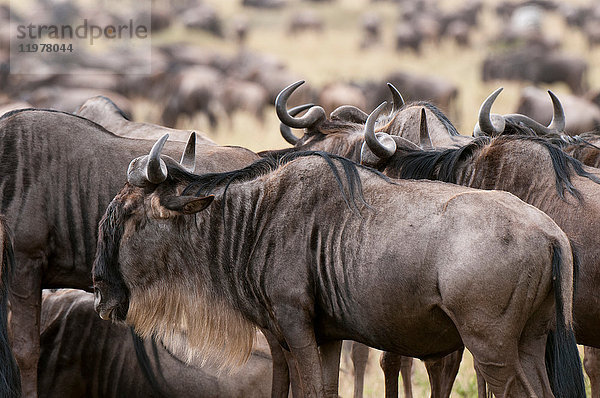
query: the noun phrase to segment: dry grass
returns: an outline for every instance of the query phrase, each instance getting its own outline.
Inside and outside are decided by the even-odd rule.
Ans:
[[[438,75],[459,86],[459,116],[452,121],[463,134],[470,135],[476,121],[477,111],[483,99],[499,86],[504,86],[505,90],[495,104],[494,111],[501,113],[513,112],[516,107],[520,90],[525,84],[513,82],[480,82],[480,63],[489,50],[489,43],[501,27],[491,8],[486,6],[481,19],[481,27],[471,35],[472,46],[464,50],[448,40],[439,44],[427,43],[421,56],[408,51],[399,52],[394,49],[393,34],[398,14],[397,6],[389,2],[371,2],[367,0],[338,0],[332,3],[316,4],[290,0],[290,6],[280,10],[242,9],[237,1],[206,0],[221,12],[227,30],[232,19],[243,15],[250,22],[250,32],[247,47],[253,50],[278,57],[294,72],[306,79],[309,86],[320,87],[330,82],[367,79],[380,80],[391,71],[404,70],[425,75]],[[210,131],[206,119],[181,120],[179,126],[205,131],[220,143],[242,145],[254,149],[266,149],[286,145],[278,136],[278,120],[270,116],[264,126],[242,114],[233,117],[232,123],[224,123],[215,131]],[[600,85],[600,49],[589,50],[583,36],[578,32],[567,28],[561,18],[555,15],[550,15],[545,18],[544,28],[551,36],[563,39],[563,51],[585,56],[589,61],[589,80],[592,88]],[[176,25],[167,31],[153,38],[154,42],[188,41],[208,49],[215,49],[227,54],[233,54],[238,50],[232,40],[221,40],[204,33],[187,31],[180,25]],[[359,50],[361,17],[367,9],[381,15],[383,42],[374,48],[364,51]],[[325,20],[325,28],[322,34],[309,32],[290,36],[285,29],[292,15],[308,7]],[[570,92],[563,83],[545,86],[559,95]],[[448,0],[441,3],[446,9],[458,4],[461,0]]]
[[[316,4],[290,0],[290,6],[281,10],[264,10],[242,9],[239,5],[242,1],[204,0],[219,10],[227,25],[235,17],[243,14],[249,20],[251,28],[247,47],[255,51],[277,56],[293,71],[304,77],[309,85],[319,87],[329,82],[365,79],[381,79],[389,72],[400,69],[426,75],[440,75],[459,86],[459,117],[453,121],[463,134],[470,135],[481,103],[500,84],[506,88],[494,106],[494,112],[507,113],[515,110],[522,83],[508,82],[482,83],[480,79],[480,65],[489,48],[488,43],[500,29],[499,22],[487,6],[481,18],[481,27],[471,36],[472,46],[463,50],[452,43],[444,41],[438,46],[428,42],[421,57],[409,52],[398,52],[394,50],[393,33],[398,13],[395,5],[389,2],[372,3],[368,0],[338,0],[332,3]],[[244,146],[256,151],[288,146],[278,132],[278,120],[272,110],[262,125],[248,114],[236,114],[231,121],[223,120],[216,131],[209,131],[207,119],[200,117],[179,120],[179,127],[204,131],[218,143]],[[600,86],[600,49],[589,50],[583,37],[580,33],[567,28],[559,16],[549,15],[544,22],[544,28],[551,36],[563,39],[563,50],[587,57],[590,66],[588,78],[592,88]],[[232,55],[237,49],[231,40],[218,40],[206,34],[187,31],[180,26],[175,26],[152,40],[157,43],[183,40]],[[383,18],[383,43],[367,51],[359,51],[361,15],[368,9],[377,13]],[[311,8],[325,20],[324,34],[309,33],[291,36],[286,33],[287,22],[293,14],[304,8]],[[477,389],[470,353],[466,352],[451,397],[475,397]],[[365,389],[365,397],[382,397],[384,392],[383,377],[378,364],[379,355],[372,350]],[[420,361],[415,361],[413,383],[415,397],[429,396],[429,385],[424,367]],[[340,374],[340,396],[351,397],[353,392],[352,367],[349,361],[343,358]],[[138,101],[135,108],[136,119],[157,121],[160,110],[157,106],[145,101]],[[570,92],[562,83],[546,87],[559,95]],[[443,7],[450,8],[459,4],[460,0],[443,1]],[[493,4],[493,0],[486,0],[487,5]]]

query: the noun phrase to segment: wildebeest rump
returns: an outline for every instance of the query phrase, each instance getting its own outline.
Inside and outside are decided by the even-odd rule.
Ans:
[[[38,373],[39,397],[59,397],[63,398],[96,397],[135,397],[146,398],[158,396],[157,390],[167,397],[229,397],[248,398],[268,397],[270,393],[271,361],[269,350],[261,335],[247,364],[236,373],[218,375],[215,368],[189,366],[174,357],[159,343],[145,342],[146,352],[150,353],[147,365],[160,375],[157,379],[158,389],[149,384],[139,366],[130,329],[124,325],[104,322],[93,309],[94,294],[72,289],[61,289],[55,292],[44,290],[42,297],[41,336],[41,352]]]
[[[596,261],[598,256],[596,214],[600,214],[600,203],[598,199],[600,176],[597,170],[584,168],[578,161],[565,155],[559,148],[552,145],[546,140],[534,137],[502,136],[493,139],[482,137],[463,147],[441,151],[421,151],[406,147],[399,149],[397,153],[377,166],[391,175],[406,178],[423,178],[446,181],[483,189],[501,189],[515,194],[550,215],[579,248],[580,268],[574,302],[575,331],[578,343],[598,347],[600,340],[598,332],[599,306],[595,298],[595,289],[600,279],[600,269]]]
[[[495,79],[505,79],[531,82],[535,84],[546,83],[565,82],[574,94],[583,94],[587,87],[586,75],[587,71],[587,63],[583,60],[568,54],[525,47],[526,48],[510,52],[491,55],[484,60],[482,67],[482,81],[489,81]]]
[[[12,314],[11,325],[14,331],[13,349],[21,370],[24,396],[35,396],[35,384],[39,351],[39,316],[42,288],[56,288],[67,287],[89,289],[92,283],[90,272],[96,247],[97,225],[106,206],[117,191],[125,175],[126,158],[147,152],[152,145],[150,141],[118,137],[92,122],[81,117],[55,111],[37,110],[22,110],[5,114],[0,120],[0,150],[3,160],[0,165],[1,189],[1,208],[14,232],[16,265],[14,282],[10,287]],[[199,152],[207,155],[198,165],[199,170],[216,171],[240,167],[258,158],[255,154],[242,148],[198,145]],[[172,142],[166,150],[173,154],[181,154],[186,143]]]
[[[573,277],[569,243],[563,232],[544,213],[505,192],[473,190],[436,182],[390,181],[341,157],[320,153],[296,154],[277,161],[268,157],[236,172],[196,176],[187,172],[174,159],[159,154],[166,136],[157,143],[149,155],[131,161],[126,187],[112,201],[99,227],[98,249],[93,273],[97,312],[105,319],[126,320],[142,335],[160,335],[178,345],[185,334],[185,352],[192,357],[199,351],[229,365],[244,360],[251,347],[253,324],[270,331],[296,358],[305,396],[324,395],[318,346],[347,338],[389,351],[423,358],[444,355],[466,344],[494,393],[499,396],[552,395],[543,362],[546,333],[556,314],[557,335],[568,340]],[[571,331],[570,344],[560,343],[574,370],[559,390],[583,387],[581,367]],[[435,245],[422,246],[434,230],[452,234],[437,240]],[[403,236],[404,245],[389,244],[388,235]],[[565,363],[558,365],[557,375],[566,369]]]
[[[163,135],[167,133],[176,141],[186,142],[193,131],[180,130],[153,124],[130,121],[126,114],[109,98],[102,96],[97,96],[86,100],[76,112],[77,115],[84,117],[100,125],[110,132],[120,136],[132,138],[139,138],[153,140],[159,139]],[[197,143],[205,145],[217,145],[214,141],[196,133],[196,137]]]

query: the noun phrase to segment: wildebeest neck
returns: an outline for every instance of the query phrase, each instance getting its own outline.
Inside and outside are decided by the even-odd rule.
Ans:
[[[333,174],[340,189],[340,193],[350,208],[356,208],[356,199],[363,201],[361,187],[361,182],[356,168],[365,168],[352,162],[345,157],[321,151],[295,151],[272,152],[270,156],[260,160],[243,169],[222,173],[214,173],[197,176],[189,175],[190,181],[182,194],[208,194],[217,188],[224,187],[223,196],[226,196],[227,189],[231,183],[238,181],[248,181],[269,173],[286,164],[296,159],[309,156],[318,156],[324,160]],[[341,164],[345,176],[340,175],[335,163]],[[349,190],[344,189],[344,184],[341,180],[345,177]],[[383,175],[371,169],[371,171],[386,179]],[[176,169],[172,172],[183,173]]]
[[[538,186],[549,187],[549,182],[553,180],[558,196],[564,200],[565,191],[580,200],[580,195],[570,179],[575,174],[600,183],[600,179],[584,170],[580,162],[564,153],[544,138],[519,136],[502,136],[494,139],[482,136],[464,147],[439,151],[412,151],[395,155],[386,166],[386,173],[403,178],[431,179],[474,186],[485,189],[503,189],[513,192],[515,186],[507,187],[506,184],[519,182],[525,196],[531,187]]]

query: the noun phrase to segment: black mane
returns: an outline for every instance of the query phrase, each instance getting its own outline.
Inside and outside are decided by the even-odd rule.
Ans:
[[[544,147],[550,156],[555,174],[556,188],[559,197],[564,200],[564,190],[580,200],[582,194],[572,185],[571,178],[574,172],[580,176],[585,177],[599,184],[600,179],[584,170],[581,162],[566,154],[559,148],[546,139],[534,136],[508,135],[494,138],[486,137],[478,137],[468,144],[459,148],[452,148],[440,151],[427,151],[413,150],[404,155],[393,157],[390,167],[400,170],[400,178],[411,179],[430,179],[453,183],[457,183],[457,172],[460,166],[470,159],[476,151],[494,142],[503,141],[519,141],[534,142]]]
[[[361,180],[357,169],[367,170],[389,182],[392,180],[375,170],[358,164],[350,160],[340,156],[320,151],[291,151],[273,152],[267,157],[258,160],[246,167],[238,170],[220,173],[211,173],[200,175],[191,174],[181,168],[175,167],[169,168],[169,177],[180,181],[184,181],[188,183],[182,194],[186,195],[191,194],[197,196],[206,195],[218,188],[224,186],[223,196],[224,200],[228,189],[233,182],[249,181],[267,174],[296,159],[309,156],[318,156],[325,160],[333,173],[343,198],[350,209],[358,210],[356,200],[358,199],[367,206],[363,196]],[[334,160],[341,164],[347,185],[347,193],[344,187],[343,178],[334,164]]]
[[[510,117],[505,117],[505,129],[499,134],[496,136],[514,136],[516,135],[521,136],[538,137],[546,139],[552,144],[562,149],[563,149],[571,145],[577,145],[581,147],[588,146],[600,150],[600,147],[597,146],[588,141],[591,138],[598,138],[598,133],[594,131],[580,134],[575,136],[571,136],[557,133],[548,133],[541,135],[534,130],[520,122],[512,120]]]

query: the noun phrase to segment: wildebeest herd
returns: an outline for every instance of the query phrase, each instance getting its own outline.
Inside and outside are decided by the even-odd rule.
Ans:
[[[381,363],[386,379],[386,396],[397,396],[399,366],[414,357],[425,360],[434,397],[448,397],[465,347],[473,354],[480,397],[489,392],[499,397],[585,397],[582,367],[576,343],[585,345],[587,370],[597,394],[598,307],[596,288],[600,275],[596,215],[600,210],[597,135],[565,136],[566,118],[559,98],[549,92],[554,111],[548,127],[522,114],[499,115],[490,112],[499,89],[483,102],[472,137],[460,135],[448,117],[431,102],[406,102],[393,84],[388,84],[390,104],[383,103],[369,114],[351,104],[338,107],[328,115],[321,106],[309,104],[289,109],[287,103],[303,81],[284,87],[275,101],[283,135],[294,146],[255,153],[242,147],[221,146],[192,132],[133,122],[109,98],[91,97],[75,114],[39,109],[9,111],[0,120],[2,191],[1,348],[0,387],[2,396],[288,396],[290,389],[295,396],[337,396],[341,340],[354,340],[358,369],[366,351],[358,344],[383,350]],[[88,290],[93,286],[94,295],[77,291],[41,291],[66,287]],[[305,130],[300,138],[292,133],[293,128]]]
[[[456,129],[458,88],[450,82],[396,70],[378,80],[327,84],[318,92],[277,61],[242,48],[235,56],[193,51],[188,44],[169,44],[155,49],[151,76],[100,74],[91,79],[75,75],[30,76],[6,75],[0,65],[0,87],[8,97],[1,99],[0,150],[0,397],[309,397],[338,397],[342,340],[352,341],[356,398],[362,397],[364,372],[370,347],[380,350],[386,397],[398,397],[398,373],[402,371],[405,396],[412,397],[410,371],[414,357],[424,361],[433,397],[449,397],[465,348],[473,355],[479,397],[585,397],[584,376],[577,344],[585,345],[584,365],[594,398],[600,396],[600,328],[598,227],[595,214],[600,212],[600,110],[596,94],[587,91],[586,62],[556,51],[557,44],[535,31],[521,31],[513,24],[500,40],[525,47],[488,56],[482,63],[482,80],[503,78],[541,83],[564,82],[575,95],[560,95],[531,87],[524,88],[515,114],[491,113],[500,88],[483,101],[472,132]],[[450,36],[461,46],[469,45],[469,30],[476,28],[481,1],[468,1],[463,8],[444,13],[422,0],[405,3],[394,41],[399,52]],[[262,121],[273,103],[283,137],[291,146],[255,152],[240,146],[223,146],[195,131],[175,129],[181,116],[204,114],[213,129],[223,116],[243,109]],[[199,4],[181,11],[186,26],[222,36],[227,32],[211,6]],[[156,102],[161,125],[133,121],[132,92]],[[584,26],[592,47],[596,8],[563,7],[561,11],[572,26]],[[298,13],[288,28],[289,35],[328,29],[315,13]],[[365,17],[363,50],[381,38],[376,14]],[[286,7],[286,0],[243,0],[251,7]],[[170,11],[155,9],[153,27],[170,26]],[[496,8],[496,13],[519,21],[508,2]],[[235,34],[242,45],[247,34],[247,22],[239,19]],[[136,56],[128,53],[113,67],[115,74]],[[554,9],[550,0],[530,0],[536,7]],[[100,57],[87,61],[102,70]]]

